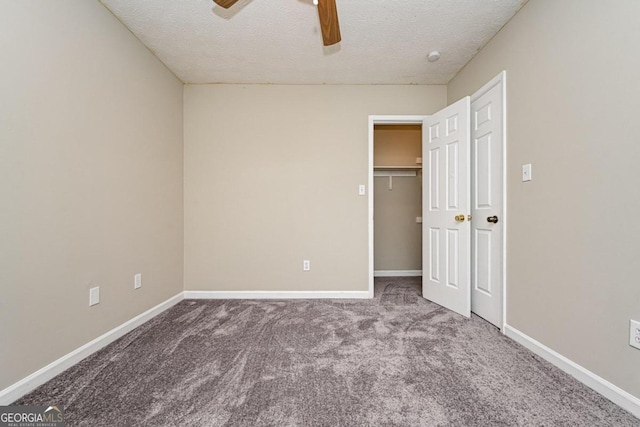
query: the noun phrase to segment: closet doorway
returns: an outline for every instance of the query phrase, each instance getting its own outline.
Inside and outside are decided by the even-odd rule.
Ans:
[[[422,191],[421,185],[422,173],[422,124],[402,123],[404,124],[374,124],[373,149],[374,179],[373,191],[374,197],[374,278],[402,277],[407,279],[392,279],[396,285],[415,288],[420,293],[422,270]],[[378,295],[391,279],[375,279],[374,294]]]

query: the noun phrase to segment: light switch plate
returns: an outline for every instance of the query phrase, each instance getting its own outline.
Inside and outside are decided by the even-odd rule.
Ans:
[[[526,164],[522,166],[522,181],[524,182],[531,181],[532,179],[532,165],[530,164]]]
[[[142,274],[140,273],[134,275],[134,289],[138,289],[142,287]]]
[[[366,194],[366,186],[364,185],[359,185],[359,189],[358,189],[360,197]]]

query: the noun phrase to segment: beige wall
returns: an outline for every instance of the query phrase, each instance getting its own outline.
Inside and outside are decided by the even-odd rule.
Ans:
[[[182,85],[146,48],[97,1],[75,0],[39,1],[3,0],[0,4],[0,192],[2,199],[0,217],[0,390],[170,297],[182,291]],[[101,304],[88,307],[89,284],[101,287]],[[143,288],[133,291],[133,274],[143,272]]]
[[[499,34],[449,83],[449,103],[471,93],[503,69],[507,69],[508,113],[508,323],[528,335],[640,398],[640,351],[629,347],[629,318],[640,319],[640,291],[638,266],[640,223],[634,218],[640,207],[637,185],[640,180],[640,136],[640,86],[638,78],[640,35],[638,24],[640,2],[633,0],[606,2],[598,0],[531,0]],[[520,165],[531,162],[533,181],[523,184],[520,179]]]
[[[422,125],[374,125],[374,166],[415,166],[420,164],[415,161],[422,156]]]
[[[263,290],[366,291],[368,286],[367,196],[358,196],[358,184],[367,184],[368,114],[431,114],[446,105],[446,88],[442,86],[355,86],[187,85],[185,89],[185,290]],[[311,259],[311,272],[302,272],[302,259]]]
[[[422,225],[416,222],[416,217],[422,217],[421,176],[414,177],[392,177],[392,190],[389,190],[389,177],[374,177],[374,270],[422,270]],[[374,129],[374,166],[416,166],[416,158],[421,157],[422,129],[421,125],[376,125]]]
[[[422,270],[422,224],[416,222],[416,217],[422,217],[421,194],[422,187],[419,177],[393,177],[393,189],[389,191],[389,177],[374,177],[374,184],[374,270]]]

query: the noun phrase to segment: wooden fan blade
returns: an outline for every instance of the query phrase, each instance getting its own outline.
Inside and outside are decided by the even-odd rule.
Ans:
[[[336,4],[336,0],[318,0],[318,11],[324,46],[329,46],[337,43],[341,41],[341,37]]]
[[[235,4],[238,0],[213,0],[217,5],[227,9]]]

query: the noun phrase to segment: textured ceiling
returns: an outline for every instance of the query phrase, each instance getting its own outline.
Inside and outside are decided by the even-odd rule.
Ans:
[[[323,47],[317,11],[311,0],[241,0],[228,11],[217,6],[211,0],[100,0],[185,83],[356,84],[446,84],[501,27],[517,12],[525,0],[337,0],[342,42],[331,47]],[[443,56],[438,62],[429,63],[426,58],[431,50],[439,50]]]

